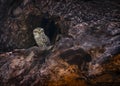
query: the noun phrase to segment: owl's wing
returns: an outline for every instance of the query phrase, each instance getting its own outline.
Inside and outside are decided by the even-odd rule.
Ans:
[[[50,41],[48,37],[44,34],[42,34],[43,36],[42,35],[43,39],[42,37],[44,43],[46,44],[50,44]]]

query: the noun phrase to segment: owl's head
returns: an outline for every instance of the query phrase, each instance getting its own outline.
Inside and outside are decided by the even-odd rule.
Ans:
[[[44,29],[40,27],[38,27],[34,29],[33,32],[34,36],[41,35],[39,34],[44,33]]]

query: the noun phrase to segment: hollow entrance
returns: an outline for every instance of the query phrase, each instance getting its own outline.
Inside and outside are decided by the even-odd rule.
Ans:
[[[31,15],[28,17],[27,24],[29,25],[27,25],[30,29],[31,34],[32,32],[35,28],[40,27],[44,29],[45,33],[49,38],[52,45],[55,43],[57,35],[60,34],[61,34],[61,32],[59,26],[55,24],[55,18],[50,18],[48,15],[44,14],[44,15],[35,16],[37,15]],[[32,36],[33,38],[33,33]],[[37,45],[36,43],[35,45]]]

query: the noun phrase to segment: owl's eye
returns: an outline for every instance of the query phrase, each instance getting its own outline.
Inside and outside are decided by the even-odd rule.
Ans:
[[[41,28],[41,32],[44,32],[43,28],[42,30]]]

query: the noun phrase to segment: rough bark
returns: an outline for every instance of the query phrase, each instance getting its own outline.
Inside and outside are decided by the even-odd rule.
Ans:
[[[111,84],[114,86],[118,86],[120,83],[120,23],[120,5],[119,1],[101,0],[102,1],[88,0],[18,0],[0,0],[0,60],[0,86],[67,86],[90,86],[94,85],[99,86],[103,85],[108,86]],[[35,42],[32,32],[36,27],[40,27],[44,28],[46,35],[50,38],[51,44],[54,47],[50,50],[41,50]]]

